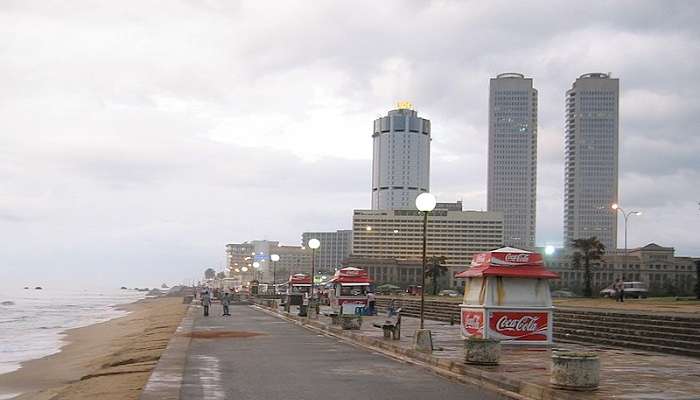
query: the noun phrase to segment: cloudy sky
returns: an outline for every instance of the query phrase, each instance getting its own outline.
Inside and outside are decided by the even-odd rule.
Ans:
[[[621,200],[627,208],[645,212],[631,222],[630,247],[653,242],[676,247],[679,254],[700,256],[700,186],[700,34],[700,3],[679,1],[553,2],[443,1],[151,1],[4,1],[0,4],[0,277],[5,283],[63,285],[76,281],[88,286],[142,285],[196,278],[204,267],[223,268],[225,243],[265,238],[298,245],[302,231],[350,228],[352,209],[370,207],[371,123],[400,100],[412,101],[420,115],[433,121],[431,189],[442,202],[463,199],[466,209],[485,209],[488,79],[501,72],[516,71],[533,78],[539,94],[538,244],[561,244],[563,191],[563,98],[575,77],[587,72],[610,72],[621,80]]]

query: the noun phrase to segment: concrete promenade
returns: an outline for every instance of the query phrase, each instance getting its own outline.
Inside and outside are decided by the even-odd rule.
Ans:
[[[426,327],[432,331],[435,350],[432,355],[426,357],[411,351],[412,337],[418,323],[418,319],[406,317],[402,318],[402,337],[400,341],[384,340],[380,329],[374,328],[371,322],[385,317],[363,317],[362,330],[344,331],[332,325],[330,319],[321,315],[318,319],[307,324],[324,329],[338,335],[352,338],[363,345],[380,348],[408,359],[418,357],[426,363],[464,376],[468,379],[477,380],[487,385],[493,385],[526,398],[539,399],[571,399],[576,400],[621,399],[699,400],[700,394],[700,359],[688,357],[594,345],[584,346],[566,343],[555,343],[554,349],[578,351],[596,351],[601,358],[601,388],[594,392],[575,392],[549,388],[549,373],[552,348],[542,347],[538,348],[511,346],[504,346],[500,366],[476,366],[463,364],[464,352],[458,326],[443,322],[426,320]],[[282,317],[304,321],[308,319],[274,310]]]
[[[303,399],[314,400],[351,399],[403,400],[433,398],[476,399],[495,399],[499,397],[476,386],[469,386],[440,377],[427,369],[401,362],[362,348],[351,345],[332,337],[312,332],[298,325],[248,306],[231,306],[231,317],[221,317],[221,305],[215,304],[210,317],[202,317],[199,306],[193,305],[183,323],[188,326],[173,340],[179,349],[164,360],[153,375],[160,383],[149,382],[141,398],[205,400],[228,399],[244,400],[249,399]],[[182,378],[178,383],[175,371],[166,378],[164,371],[173,371],[179,368]],[[178,362],[177,354],[185,355]]]

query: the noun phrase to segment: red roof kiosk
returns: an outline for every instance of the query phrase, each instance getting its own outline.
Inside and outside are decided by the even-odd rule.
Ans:
[[[472,337],[496,339],[507,343],[552,344],[552,302],[547,279],[559,278],[557,274],[546,269],[541,254],[510,247],[495,250],[475,255],[469,269],[455,276],[466,279],[463,303],[461,307],[461,326],[462,336],[466,338]]]
[[[368,303],[368,299],[367,294],[371,281],[366,271],[362,269],[353,267],[347,267],[336,271],[335,276],[328,282],[333,285],[332,289],[329,293],[329,299],[332,310],[340,314],[346,314],[355,315],[357,307],[367,307]]]

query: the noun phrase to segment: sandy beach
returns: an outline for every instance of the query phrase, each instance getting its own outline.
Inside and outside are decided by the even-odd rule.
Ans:
[[[24,400],[30,399],[49,400],[69,399],[74,400],[99,398],[103,400],[136,399],[182,318],[186,309],[181,297],[147,299],[119,307],[130,312],[128,315],[102,323],[67,331],[65,343],[60,352],[43,358],[23,363],[21,369],[0,376],[0,397],[9,393],[23,393],[15,399]]]

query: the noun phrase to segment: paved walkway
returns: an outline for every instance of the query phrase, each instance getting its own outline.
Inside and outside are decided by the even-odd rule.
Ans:
[[[444,379],[423,368],[400,362],[347,344],[331,337],[317,334],[298,326],[247,306],[231,306],[231,317],[221,317],[221,305],[215,304],[210,317],[204,318],[198,312],[194,319],[192,334],[184,369],[184,381],[180,391],[180,399],[197,400],[234,399],[238,400],[259,399],[271,400],[282,399],[326,400],[341,399],[383,400],[440,399],[493,399],[497,397],[475,386],[467,386]]]
[[[553,393],[571,399],[591,400],[606,399],[633,399],[696,400],[700,399],[700,359],[688,357],[595,345],[585,346],[567,343],[555,343],[554,348],[578,351],[594,351],[599,354],[601,361],[601,388],[594,392],[577,392],[554,390]],[[549,388],[550,363],[552,348],[544,347],[534,348],[504,345],[500,365],[491,367],[485,366],[468,366],[486,373],[500,374],[505,378],[534,384]],[[453,327],[448,323],[426,320],[425,325],[432,333],[435,350],[433,356],[454,361],[461,364],[464,358],[463,340],[460,335],[458,322]],[[402,336],[400,341],[386,341],[404,348],[411,348],[413,333],[418,326],[417,318],[402,317]],[[377,339],[382,340],[382,331],[372,326],[373,320],[385,318],[384,317],[364,317],[361,331],[346,331]],[[321,315],[317,321],[325,325],[330,325],[330,318]]]

